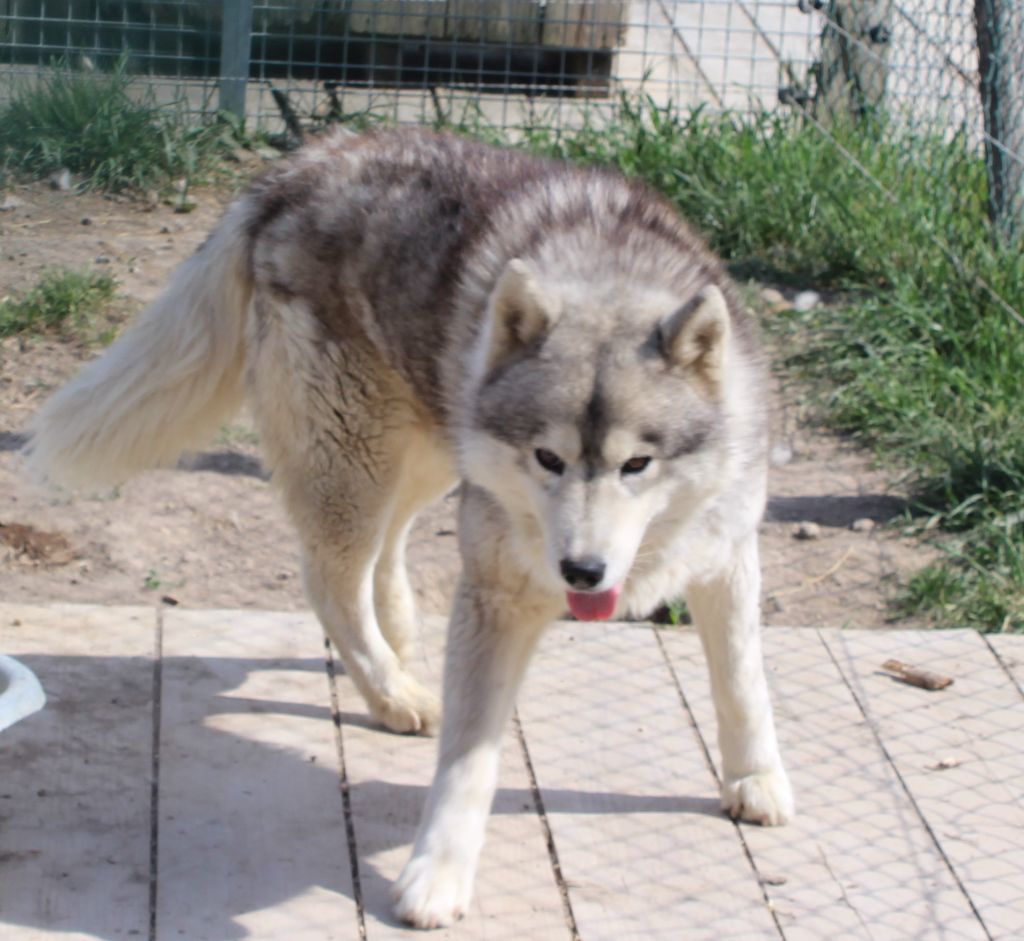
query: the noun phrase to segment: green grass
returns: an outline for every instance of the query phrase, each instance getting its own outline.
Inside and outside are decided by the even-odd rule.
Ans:
[[[906,587],[900,608],[948,625],[968,624],[987,629],[1024,629],[1024,328],[1005,307],[1024,311],[1024,251],[994,245],[986,213],[986,179],[983,161],[962,139],[914,135],[885,124],[834,131],[836,141],[794,116],[764,115],[747,119],[698,113],[681,115],[626,101],[613,122],[560,135],[537,127],[526,132],[531,147],[573,159],[612,166],[649,182],[672,199],[741,277],[755,275],[786,283],[836,292],[837,304],[772,318],[766,325],[786,353],[780,365],[788,372],[810,380],[828,423],[873,448],[890,465],[910,469],[913,499],[944,549],[944,559],[915,576]]]
[[[114,277],[104,273],[67,270],[56,270],[44,273],[39,284],[20,297],[0,299],[0,337],[22,334],[61,333],[90,334],[94,329],[96,317],[114,296],[116,284]]]
[[[0,167],[10,174],[44,177],[65,167],[77,176],[82,189],[122,190],[160,188],[175,179],[195,180],[210,172],[225,153],[236,129],[221,120],[198,123],[179,106],[157,106],[151,95],[134,92],[124,62],[111,73],[77,71],[58,63],[34,80],[16,84],[9,101],[0,108]]]

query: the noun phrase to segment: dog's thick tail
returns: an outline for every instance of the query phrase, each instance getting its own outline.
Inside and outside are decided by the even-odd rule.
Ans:
[[[144,469],[172,464],[185,449],[203,444],[239,408],[244,390],[245,336],[251,290],[246,261],[247,200],[235,203],[206,243],[175,272],[168,287],[104,354],[48,400],[30,425],[26,454],[30,469],[38,478],[60,486],[93,488],[116,484]]]

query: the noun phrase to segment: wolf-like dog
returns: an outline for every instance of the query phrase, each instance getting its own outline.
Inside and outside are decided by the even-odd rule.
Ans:
[[[167,465],[215,432],[248,394],[268,464],[300,537],[307,595],[374,719],[395,732],[431,732],[439,721],[439,704],[405,666],[415,631],[414,601],[404,566],[405,538],[418,511],[460,482],[459,541],[464,566],[449,627],[438,765],[411,857],[394,888],[398,916],[419,927],[445,926],[466,911],[496,780],[500,740],[528,661],[544,627],[568,611],[582,621],[649,612],[684,593],[706,651],[719,727],[723,808],[735,817],[777,825],[792,815],[792,793],[778,750],[760,649],[757,529],[766,495],[765,387],[756,329],[719,262],[663,199],[622,177],[425,130],[330,134],[276,165],[236,200],[208,240],[113,346],[45,404],[29,431],[28,458],[40,476],[63,486],[106,486],[150,466]]]

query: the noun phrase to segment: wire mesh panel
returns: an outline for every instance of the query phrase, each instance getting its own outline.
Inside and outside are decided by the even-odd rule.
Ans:
[[[978,43],[973,0],[912,0],[854,3],[843,0],[417,0],[139,0],[117,3],[104,0],[0,0],[0,64],[24,73],[57,61],[105,69],[122,56],[154,86],[172,88],[196,110],[212,109],[214,79],[248,79],[247,113],[263,126],[278,126],[283,115],[270,86],[289,96],[298,114],[339,116],[366,113],[409,121],[447,117],[466,107],[505,127],[537,113],[559,123],[582,111],[604,108],[621,91],[647,93],[657,104],[746,110],[776,106],[781,90],[783,101],[815,99],[818,108],[835,108],[854,86],[867,98],[957,124],[969,121],[980,134]],[[249,34],[248,62],[222,59],[222,47],[241,30]]]
[[[99,0],[0,0],[0,64],[6,74],[0,81],[0,101],[9,95],[21,79],[36,77],[40,69],[58,65],[87,70],[112,70],[123,58],[132,72],[145,77],[145,87],[154,91],[158,101],[189,101],[195,111],[215,110],[217,102],[204,92],[204,82],[195,80],[218,75],[221,41],[219,20],[201,14],[211,6],[219,9],[220,4],[207,5],[187,0],[118,3]]]
[[[251,74],[262,81],[253,87],[248,110],[263,118],[273,118],[280,109],[282,92],[298,114],[322,118],[373,116],[405,121],[458,120],[471,111],[502,127],[519,122],[540,103],[606,97],[613,91],[615,57],[628,31],[628,4],[617,2],[575,2],[428,0],[385,2],[357,0],[344,4],[255,3]]]

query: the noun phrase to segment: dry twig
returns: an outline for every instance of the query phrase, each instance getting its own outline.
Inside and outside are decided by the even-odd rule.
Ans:
[[[897,678],[909,684],[932,691],[944,689],[953,683],[952,678],[935,672],[909,665],[894,659],[890,659],[882,664],[882,669],[896,675]]]

